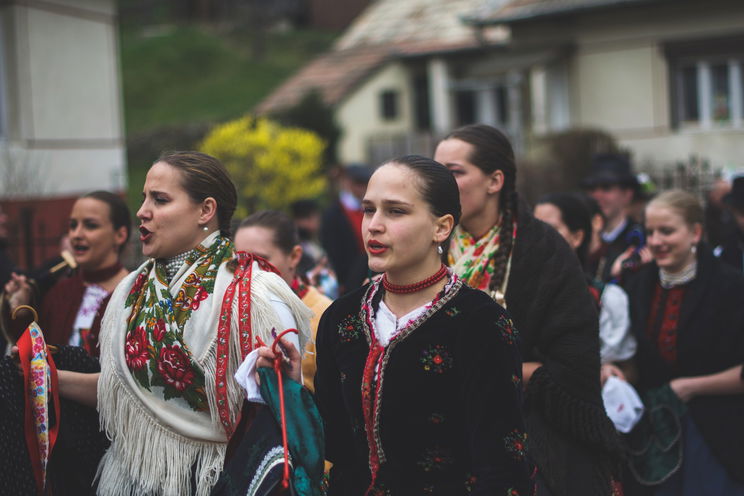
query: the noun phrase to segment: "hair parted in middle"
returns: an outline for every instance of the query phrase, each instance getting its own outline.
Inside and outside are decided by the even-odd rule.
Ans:
[[[471,145],[473,149],[468,160],[485,174],[490,175],[499,169],[504,175],[504,183],[500,192],[499,203],[501,222],[500,242],[499,247],[493,255],[494,269],[490,282],[489,289],[493,291],[498,290],[504,282],[508,260],[513,246],[513,225],[516,215],[516,164],[514,152],[510,142],[506,135],[494,127],[483,124],[473,124],[458,128],[447,135],[445,139],[458,139]]]
[[[457,184],[451,172],[442,164],[430,158],[418,155],[405,155],[385,162],[385,164],[401,165],[411,170],[419,180],[417,186],[422,197],[427,204],[432,214],[438,218],[448,214],[453,216],[454,221],[453,228],[459,223],[461,215],[461,208]],[[441,259],[446,260],[449,246],[449,240],[452,235],[452,231],[449,237],[442,244],[443,251]]]
[[[107,204],[109,208],[109,217],[115,231],[124,226],[126,233],[126,238],[118,250],[121,255],[130,237],[132,221],[130,211],[126,203],[121,196],[106,190],[96,190],[83,195],[79,198],[91,198]]]

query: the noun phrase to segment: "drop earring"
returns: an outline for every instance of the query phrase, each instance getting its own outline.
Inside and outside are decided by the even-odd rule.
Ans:
[[[442,255],[443,253],[443,249],[441,245],[438,245],[437,247],[437,251],[439,255]]]

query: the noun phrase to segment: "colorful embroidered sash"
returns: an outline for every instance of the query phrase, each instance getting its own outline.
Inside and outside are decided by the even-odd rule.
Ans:
[[[43,494],[45,489],[47,464],[57,437],[60,418],[60,411],[56,368],[52,356],[48,353],[43,334],[37,324],[33,322],[26,330],[17,343],[19,351],[19,358],[24,377],[25,393],[25,435],[27,447],[35,477],[38,494]],[[49,405],[50,401],[53,405],[56,418],[54,424],[50,426]]]
[[[239,298],[238,302],[240,318],[238,324],[241,355],[241,363],[253,348],[253,340],[251,318],[251,286],[253,261],[256,261],[261,269],[279,274],[278,270],[263,258],[244,252],[236,252],[236,266],[233,279],[225,292],[221,309],[217,335],[216,366],[216,395],[219,418],[228,438],[232,436],[236,424],[240,421],[231,419],[227,398],[227,370],[229,363],[229,347],[233,300],[237,289]]]

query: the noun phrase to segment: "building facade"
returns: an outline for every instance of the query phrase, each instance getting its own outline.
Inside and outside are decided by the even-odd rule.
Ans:
[[[79,194],[97,189],[123,192],[127,187],[116,9],[114,0],[7,0],[0,2],[0,202],[10,218],[12,244],[18,248],[19,263],[26,265],[36,263],[56,250],[56,240],[65,230],[69,206]],[[33,244],[35,249],[20,247]]]

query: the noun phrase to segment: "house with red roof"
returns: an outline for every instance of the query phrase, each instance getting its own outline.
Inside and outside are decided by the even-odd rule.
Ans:
[[[739,0],[467,0],[377,0],[362,13],[329,52],[308,63],[257,107],[258,113],[268,113],[296,102],[307,91],[316,88],[333,108],[335,116],[344,133],[338,149],[342,162],[376,162],[408,152],[430,154],[436,140],[449,130],[464,123],[483,122],[503,128],[512,138],[518,151],[524,151],[545,135],[575,127],[608,130],[642,164],[665,166],[700,155],[716,168],[744,169],[744,4]]]

